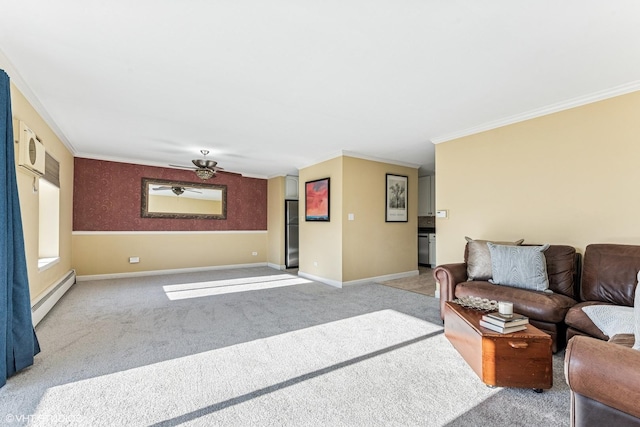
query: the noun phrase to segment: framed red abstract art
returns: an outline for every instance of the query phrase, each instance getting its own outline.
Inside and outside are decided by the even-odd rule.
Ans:
[[[323,179],[305,182],[305,221],[330,221],[330,178],[323,178]]]

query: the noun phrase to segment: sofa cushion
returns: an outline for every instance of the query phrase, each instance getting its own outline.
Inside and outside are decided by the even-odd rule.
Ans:
[[[581,284],[581,300],[586,301],[598,301],[627,306],[634,306],[634,292],[637,281],[637,275],[640,270],[640,245],[600,244],[591,244],[586,247],[584,258],[584,266]]]
[[[577,300],[577,292],[580,254],[577,255],[574,247],[566,245],[551,245],[544,253],[546,261],[549,284],[549,289],[553,291],[570,297]]]
[[[537,291],[546,291],[549,287],[546,264],[546,259],[543,252],[549,248],[548,244],[540,246],[513,246],[499,245],[489,242],[487,244],[491,255],[492,273],[491,283],[505,285]]]
[[[578,331],[583,334],[603,340],[611,338],[604,334],[593,322],[582,309],[583,307],[591,305],[598,305],[603,304],[602,302],[592,301],[582,302],[578,303],[569,309],[564,320],[567,325],[571,328]]]
[[[635,328],[634,321],[634,311],[632,307],[621,306],[608,304],[596,304],[587,306],[581,308],[597,327],[608,337],[612,337],[618,334],[623,334],[634,333]]]
[[[493,300],[499,300],[510,301],[514,303],[514,312],[522,314],[532,319],[550,323],[559,323],[563,321],[567,312],[577,302],[571,298],[561,294],[540,292],[506,286],[498,286],[485,281],[460,282],[455,289],[455,297],[459,298],[465,296],[476,296]]]
[[[467,275],[470,280],[489,280],[492,276],[491,256],[487,244],[489,242],[505,245],[521,245],[524,240],[522,239],[512,242],[496,242],[485,240],[475,240],[465,236],[467,243],[465,254],[465,261],[467,265]]]

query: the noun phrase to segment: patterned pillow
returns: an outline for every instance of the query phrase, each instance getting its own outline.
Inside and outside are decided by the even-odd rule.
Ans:
[[[633,307],[620,306],[614,305],[591,305],[582,307],[582,310],[601,331],[610,338],[619,334],[634,334],[634,311]]]
[[[482,281],[492,279],[492,273],[491,258],[487,242],[504,245],[521,245],[525,239],[521,239],[514,242],[496,242],[484,240],[475,240],[468,237],[464,237],[467,241],[467,276],[469,281],[477,280]]]
[[[633,349],[640,350],[640,270],[638,273],[638,283],[636,286],[634,305],[635,329],[635,341]]]
[[[538,246],[511,246],[499,245],[489,242],[487,245],[491,254],[492,274],[493,277],[491,283],[538,291],[548,291],[549,285],[546,264],[546,259],[543,252],[548,249],[549,244]]]

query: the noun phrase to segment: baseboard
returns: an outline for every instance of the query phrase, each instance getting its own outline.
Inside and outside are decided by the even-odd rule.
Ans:
[[[419,275],[419,270],[414,270],[405,272],[379,276],[362,279],[353,280],[351,281],[343,282],[343,286],[347,285],[353,285],[364,284],[373,282],[378,283],[391,280],[403,278],[411,277]]]
[[[271,263],[267,263],[267,266],[274,269],[279,270],[285,270],[286,268],[286,266],[284,265],[280,265]]]
[[[198,272],[242,268],[265,267],[268,263],[253,263],[249,264],[241,264],[218,266],[195,267],[191,268],[170,269],[162,270],[152,270],[132,272],[91,275],[79,275],[76,279],[78,282],[85,281],[115,279],[150,276]]]
[[[32,311],[32,320],[34,327],[39,323],[60,299],[76,281],[76,277],[75,270],[70,270],[70,272],[63,278],[53,284],[49,287],[31,303]]]
[[[298,271],[298,276],[311,280],[322,283],[339,288],[342,288],[342,282],[337,281],[330,279],[324,278],[319,276],[315,276],[304,272]]]
[[[299,271],[298,276],[330,285],[336,287],[341,288],[344,286],[372,283],[373,282],[377,283],[385,281],[415,276],[419,275],[419,270],[414,270],[405,272],[373,277],[343,282],[312,275],[304,272]]]

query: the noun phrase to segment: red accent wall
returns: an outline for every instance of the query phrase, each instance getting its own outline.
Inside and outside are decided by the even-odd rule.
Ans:
[[[223,230],[267,230],[267,180],[243,177],[235,174],[220,173],[208,182],[227,185],[227,220],[147,218],[141,218],[141,182],[143,177],[193,182],[203,182],[191,171],[80,158],[74,158],[73,231],[200,231]]]

